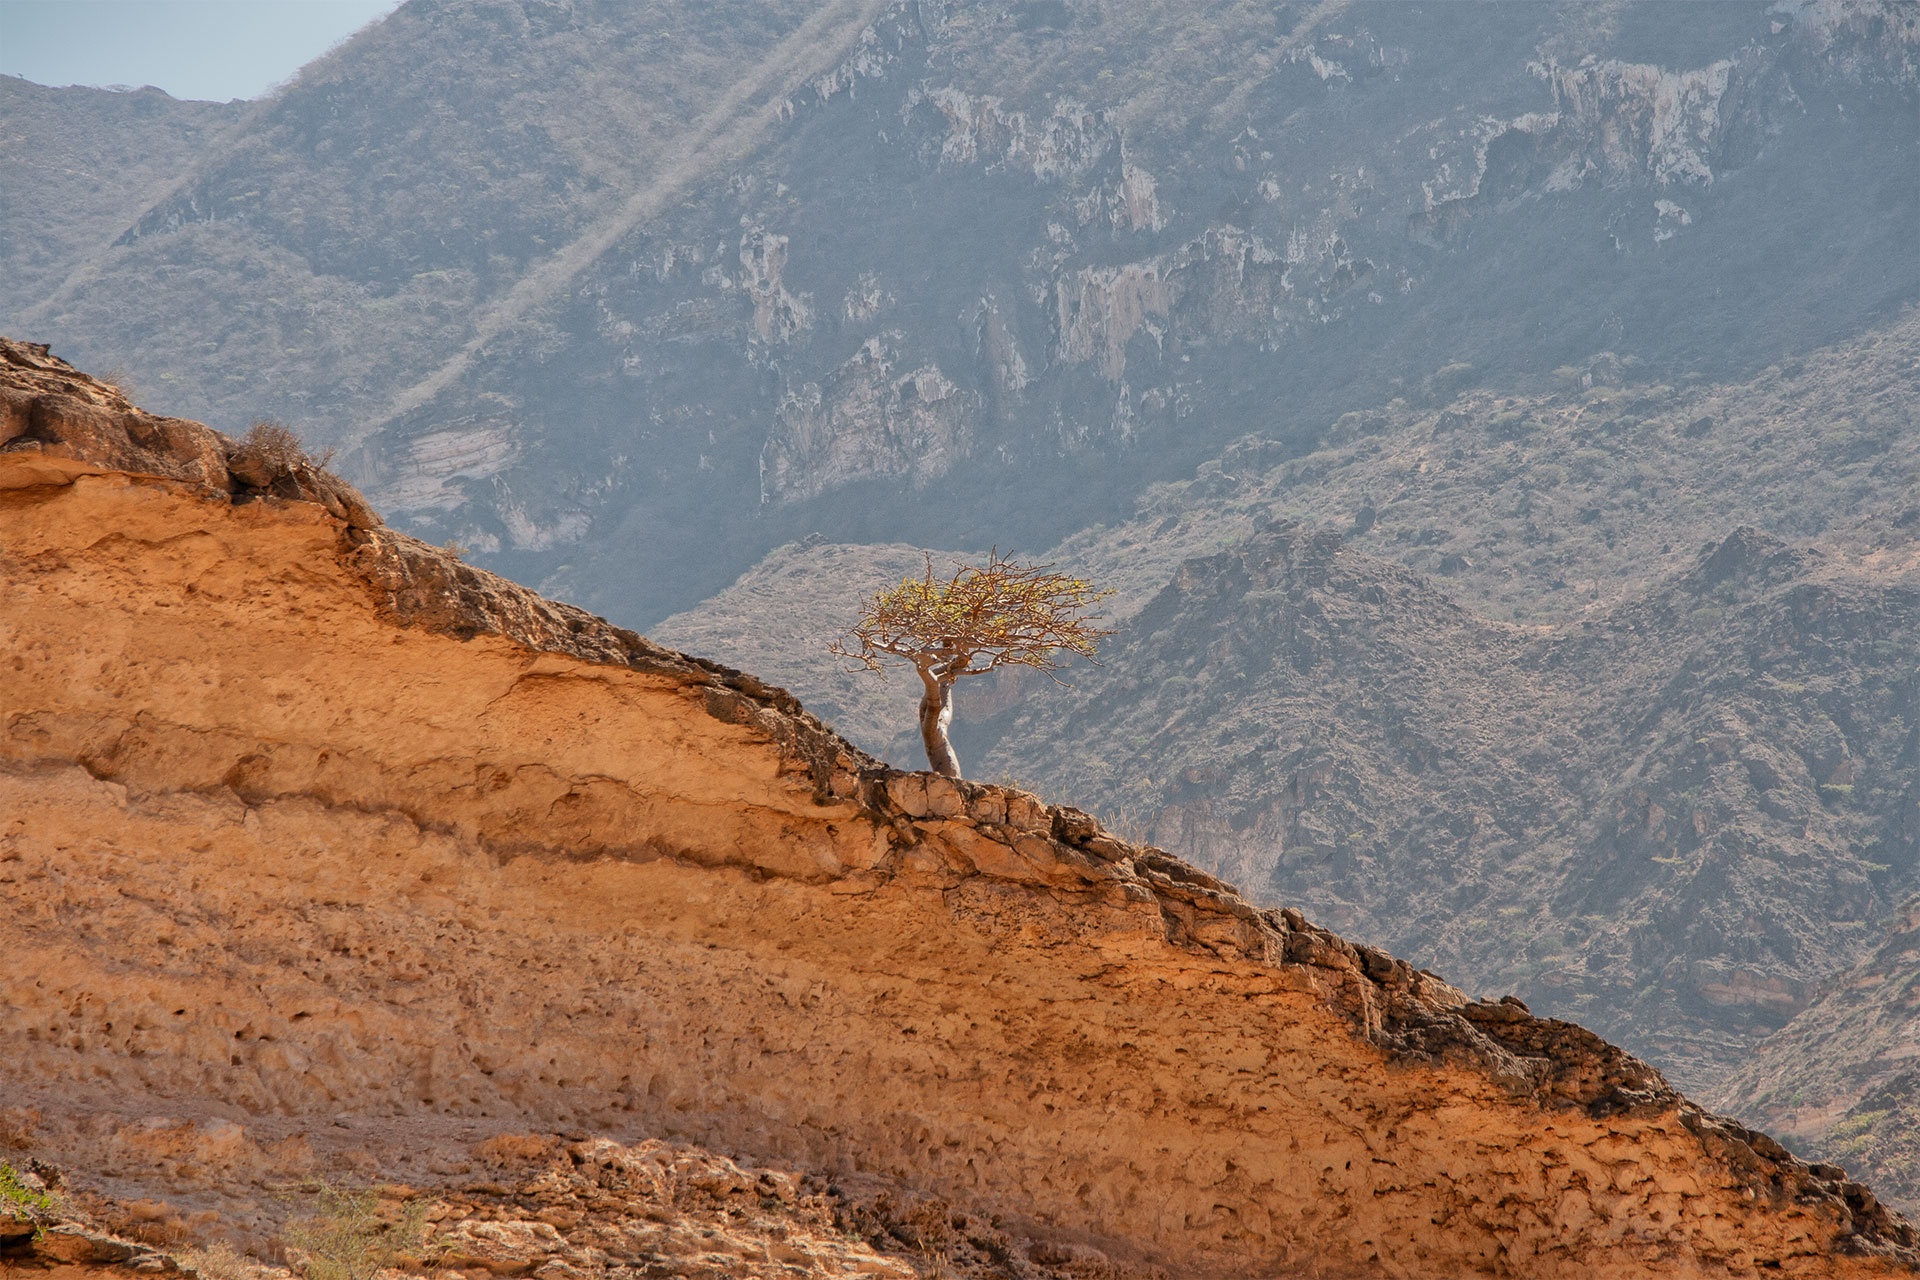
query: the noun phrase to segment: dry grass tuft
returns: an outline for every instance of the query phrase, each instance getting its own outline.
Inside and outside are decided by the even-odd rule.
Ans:
[[[313,1198],[309,1212],[289,1223],[282,1238],[289,1267],[304,1280],[370,1280],[404,1256],[415,1253],[436,1202],[422,1197],[403,1204],[397,1213],[390,1213],[375,1190],[320,1182],[307,1186]]]
[[[258,1265],[238,1252],[224,1240],[203,1248],[190,1248],[174,1253],[174,1258],[184,1273],[196,1276],[201,1280],[251,1280]]]

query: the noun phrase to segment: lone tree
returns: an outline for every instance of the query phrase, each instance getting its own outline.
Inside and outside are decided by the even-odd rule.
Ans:
[[[917,718],[931,769],[956,778],[961,770],[949,740],[953,685],[963,676],[983,674],[1005,666],[1022,666],[1045,672],[1058,682],[1059,654],[1070,653],[1091,657],[1100,638],[1114,633],[1094,626],[1091,609],[1112,592],[1053,570],[1051,565],[1022,564],[1000,558],[995,549],[985,565],[957,564],[951,579],[937,579],[930,555],[922,578],[908,578],[863,602],[860,618],[845,637],[830,646],[832,652],[868,670],[885,674],[884,657],[910,661],[924,685]]]

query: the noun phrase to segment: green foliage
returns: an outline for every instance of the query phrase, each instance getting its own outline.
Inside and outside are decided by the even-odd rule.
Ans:
[[[0,1213],[34,1225],[36,1238],[43,1232],[45,1227],[60,1211],[60,1197],[45,1188],[37,1177],[17,1171],[9,1162],[0,1161]]]
[[[320,1182],[311,1186],[312,1202],[308,1213],[290,1223],[283,1235],[290,1267],[305,1280],[370,1280],[380,1271],[394,1264],[402,1255],[416,1248],[435,1202],[424,1199],[409,1201],[395,1218],[384,1213],[381,1198],[370,1189]]]
[[[1867,1133],[1880,1121],[1892,1113],[1888,1108],[1858,1113],[1834,1125],[1830,1132],[1830,1137],[1837,1142],[1859,1137]]]
[[[1002,666],[1023,666],[1047,672],[1057,669],[1062,651],[1092,657],[1099,639],[1113,632],[1094,626],[1092,608],[1113,593],[1043,565],[1019,564],[994,554],[983,567],[958,563],[950,579],[937,579],[929,554],[922,577],[905,577],[896,587],[877,593],[862,604],[860,620],[849,630],[852,646],[837,640],[829,650],[869,670],[880,671],[882,655],[905,659],[949,684],[960,675],[981,674]]]

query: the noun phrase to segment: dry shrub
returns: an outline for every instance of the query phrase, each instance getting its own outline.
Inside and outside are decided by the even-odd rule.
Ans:
[[[250,1280],[258,1265],[239,1253],[224,1240],[203,1248],[191,1248],[177,1252],[173,1255],[183,1272],[196,1276],[201,1280]]]
[[[158,1220],[111,1221],[108,1225],[117,1234],[164,1251],[170,1251],[185,1246],[192,1238],[192,1227],[177,1215]]]
[[[284,424],[271,419],[260,419],[253,424],[239,441],[239,452],[264,464],[278,477],[325,469],[333,460],[334,452],[330,447],[317,456],[308,452],[299,434]]]
[[[381,1197],[371,1189],[339,1186],[322,1182],[308,1185],[313,1197],[310,1212],[288,1224],[282,1238],[289,1267],[304,1280],[372,1280],[378,1273],[396,1264],[402,1256],[414,1254],[436,1202],[423,1197],[406,1203],[397,1215],[390,1216],[384,1209]]]
[[[890,1226],[890,1234],[915,1250],[923,1267],[936,1277],[947,1277],[952,1266],[952,1248],[954,1232],[954,1220],[949,1206],[943,1201],[929,1198],[908,1204]]]
[[[94,378],[98,383],[131,403],[135,395],[134,386],[129,376],[123,368],[117,366]]]
[[[1124,799],[1097,811],[1095,816],[1101,827],[1109,834],[1127,843],[1144,847],[1153,845],[1155,807],[1150,802]]]

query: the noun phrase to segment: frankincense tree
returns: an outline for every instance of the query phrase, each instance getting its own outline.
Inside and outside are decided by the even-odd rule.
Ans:
[[[1014,665],[1054,674],[1066,653],[1092,658],[1099,640],[1113,631],[1096,626],[1095,606],[1112,592],[1054,570],[1051,565],[1023,564],[1001,558],[995,550],[984,565],[957,563],[951,578],[937,578],[929,555],[923,577],[908,579],[863,601],[859,621],[830,650],[863,668],[884,674],[886,658],[910,662],[923,682],[918,724],[931,769],[958,778],[961,768],[949,740],[953,687],[960,678]]]

